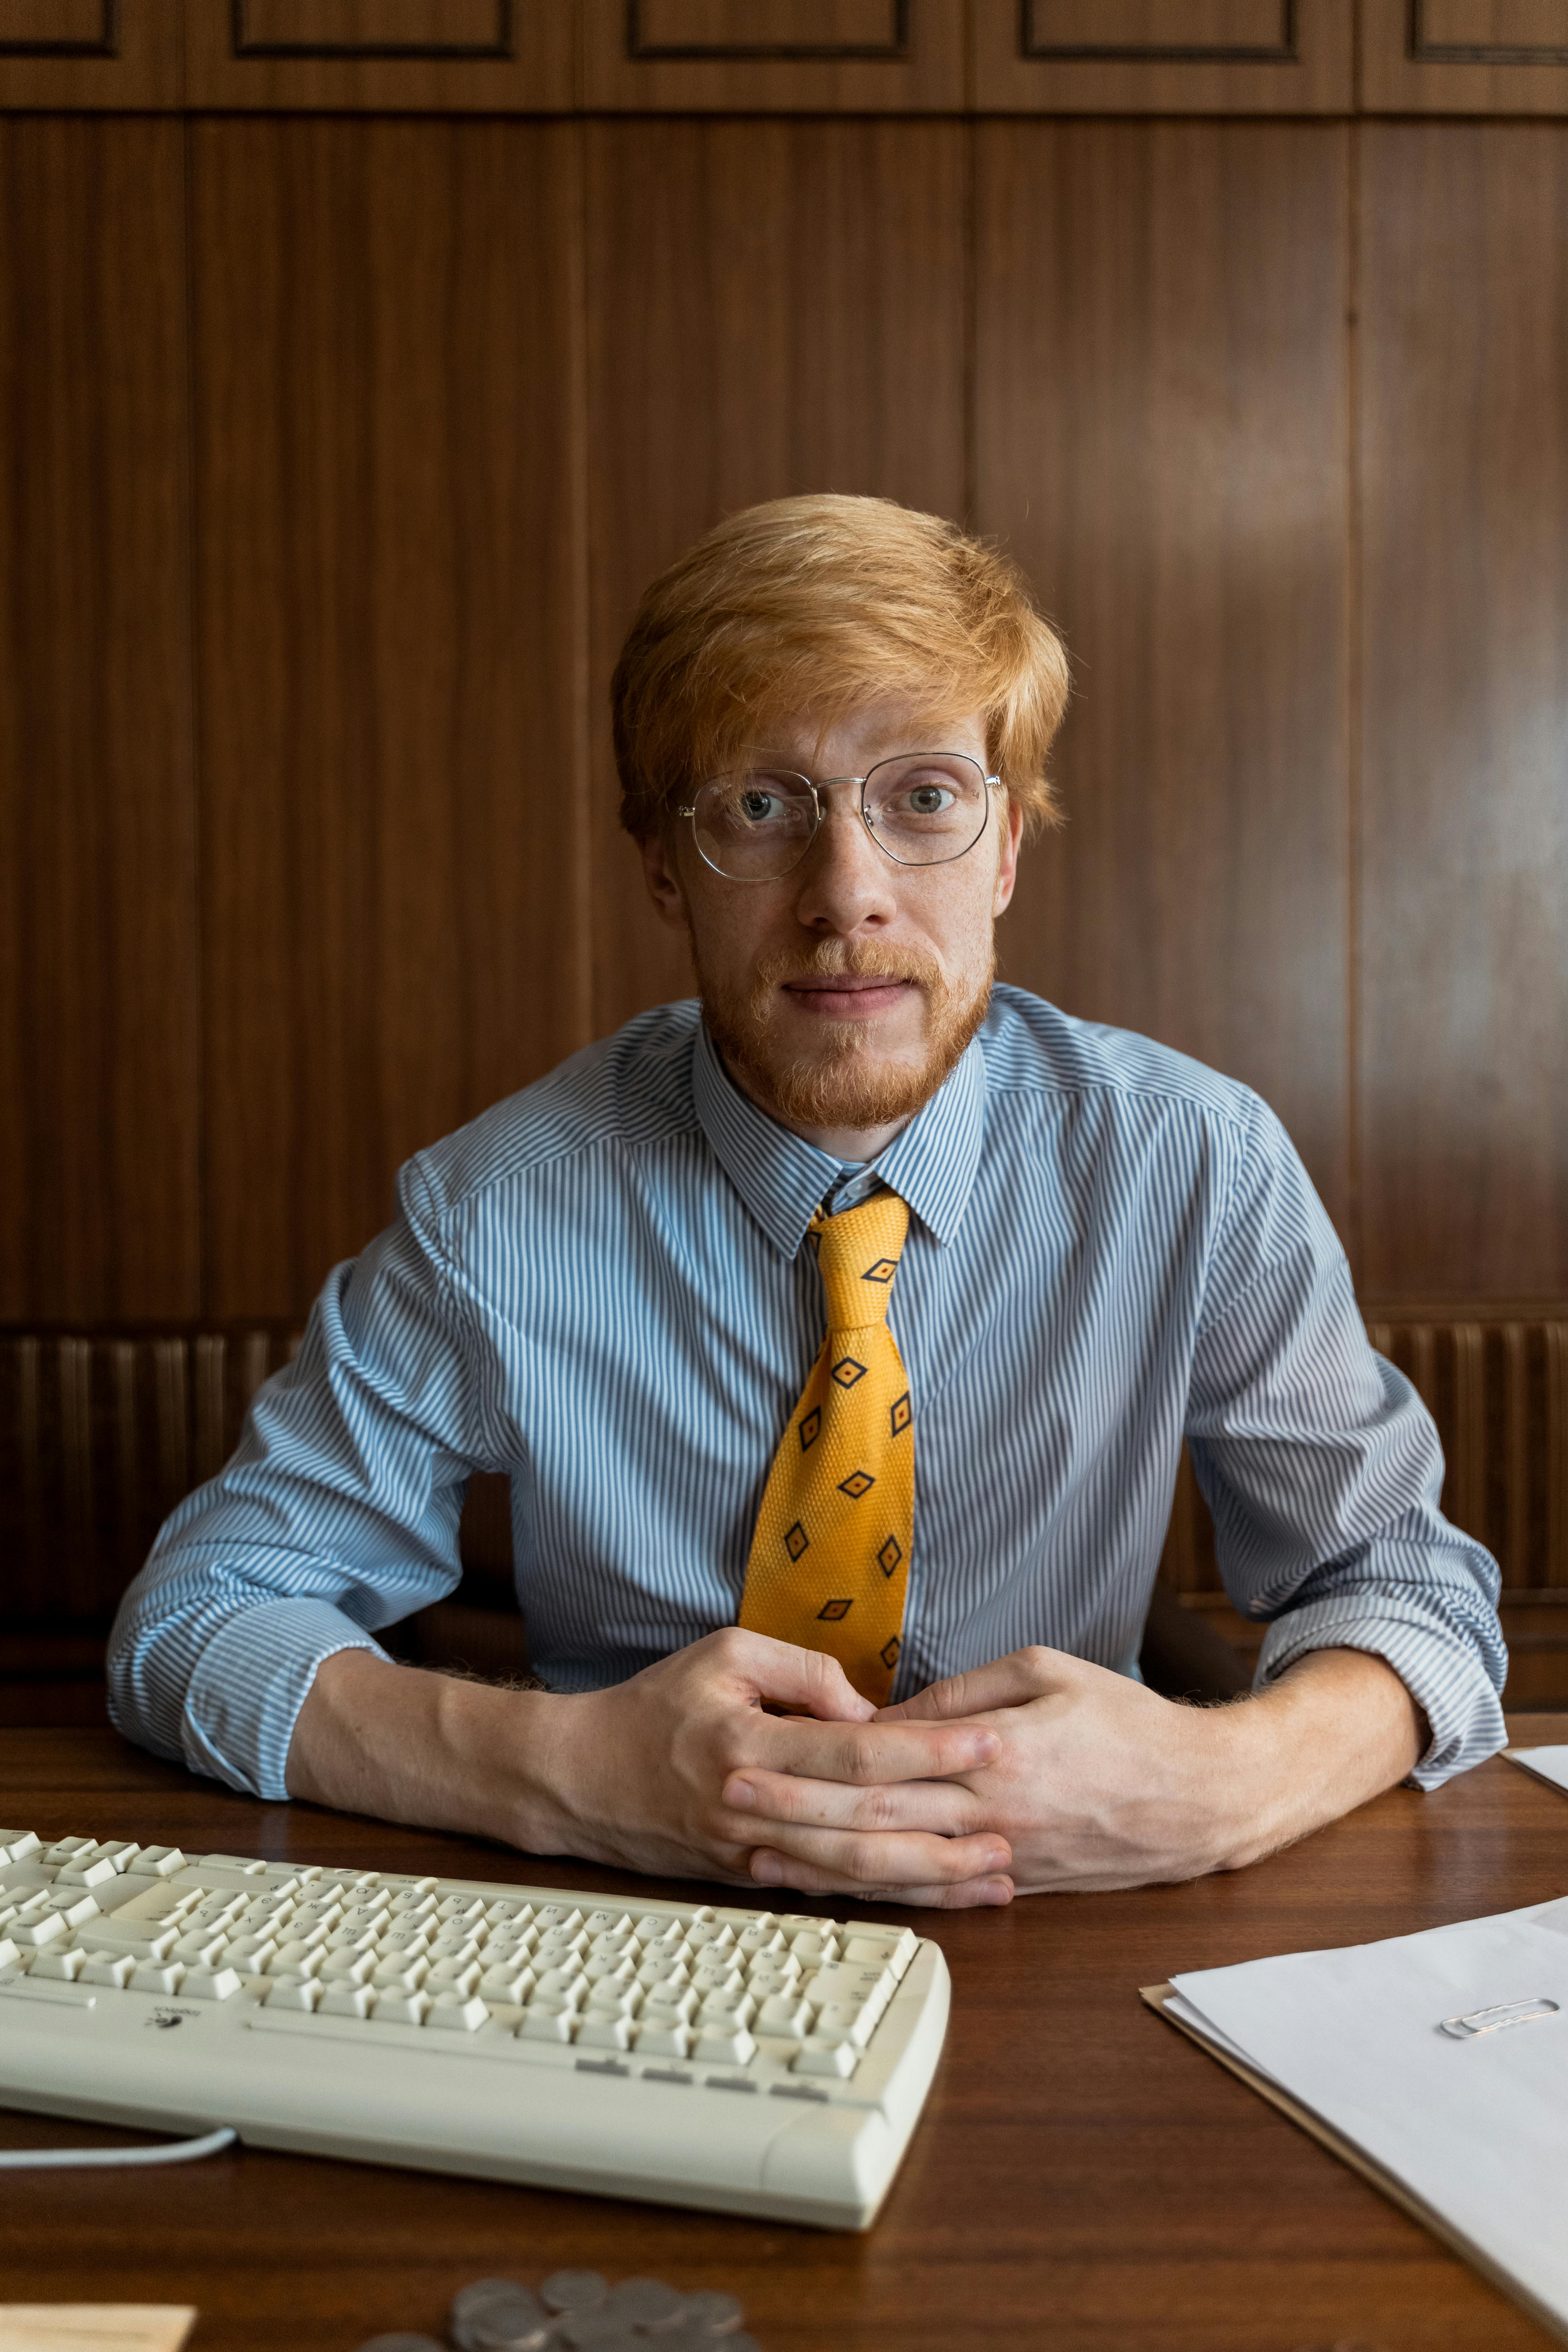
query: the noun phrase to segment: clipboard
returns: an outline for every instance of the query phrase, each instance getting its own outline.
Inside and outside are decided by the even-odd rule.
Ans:
[[[1139,1989],[1141,2000],[1152,2010],[1416,2221],[1518,2306],[1557,2341],[1568,2344],[1568,2326],[1489,2255],[1392,2173],[1267,2074],[1203,2033],[1191,2021],[1173,2012],[1165,2004],[1180,1996],[1168,1981]]]

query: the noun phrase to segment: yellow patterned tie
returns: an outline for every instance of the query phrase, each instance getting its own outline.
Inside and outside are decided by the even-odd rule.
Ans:
[[[750,1556],[739,1621],[743,1627],[837,1656],[855,1687],[879,1705],[888,1701],[900,1653],[913,1522],[914,1468],[912,1417],[907,1376],[885,1318],[908,1226],[909,1207],[898,1195],[885,1190],[854,1209],[814,1220],[811,1228],[826,1303],[828,1333],[770,1470]]]

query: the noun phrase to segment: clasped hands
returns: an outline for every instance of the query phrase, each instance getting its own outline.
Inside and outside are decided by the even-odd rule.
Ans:
[[[1034,1646],[933,1685],[898,1706],[879,1710],[857,1693],[834,1659],[735,1628],[712,1634],[611,1689],[554,1703],[548,1779],[552,1814],[527,1839],[626,1866],[826,1895],[949,1907],[1006,1904],[1016,1892],[1114,1887],[1183,1878],[1247,1858],[1248,1776],[1228,1722],[1262,1703],[1211,1710],[1173,1704],[1129,1678],[1058,1652]]]

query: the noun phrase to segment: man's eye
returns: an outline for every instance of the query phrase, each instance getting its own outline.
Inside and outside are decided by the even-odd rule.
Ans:
[[[752,790],[741,794],[739,804],[740,814],[748,824],[760,824],[776,819],[782,812],[781,804],[774,795],[760,790]]]
[[[909,787],[901,797],[905,813],[916,816],[931,816],[942,814],[954,803],[955,795],[949,786],[934,782],[924,782]]]

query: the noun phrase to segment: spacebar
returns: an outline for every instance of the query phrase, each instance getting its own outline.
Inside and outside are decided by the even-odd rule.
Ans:
[[[93,2008],[96,2004],[98,1989],[78,1986],[64,1979],[50,1980],[35,1984],[24,1977],[7,1981],[0,1981],[0,1996],[49,2005],[58,2005],[79,2010]]]

